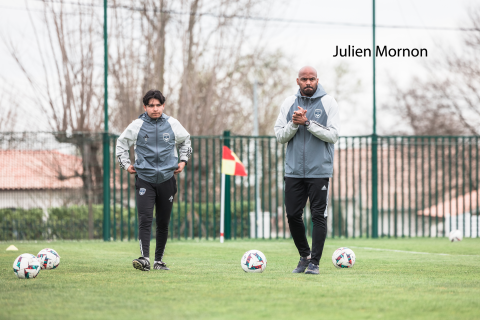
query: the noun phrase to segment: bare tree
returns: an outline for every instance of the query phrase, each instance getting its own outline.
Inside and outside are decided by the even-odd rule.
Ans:
[[[449,90],[450,84],[444,81],[438,83],[434,81],[424,82],[417,78],[413,78],[411,87],[405,89],[399,87],[392,79],[390,85],[394,95],[390,101],[395,101],[386,108],[393,111],[398,115],[397,124],[393,126],[390,133],[397,134],[432,135],[460,135],[468,133],[465,126],[461,125],[461,114],[463,110],[454,111],[452,102],[449,98],[445,98],[444,92]],[[401,124],[407,124],[407,127]]]
[[[10,93],[11,93],[13,89],[10,84],[9,86],[6,81],[2,79],[2,83],[0,86],[0,131],[13,131],[16,125],[17,121],[18,113],[18,109],[22,107],[14,102]]]
[[[328,66],[328,69],[332,68],[333,74],[331,77],[326,78],[322,71],[319,72],[319,77],[322,84],[328,94],[335,98],[340,107],[341,130],[342,134],[366,134],[370,132],[371,125],[369,117],[365,112],[358,107],[358,103],[359,95],[362,91],[362,83],[360,78],[350,64],[344,61],[340,61],[332,66]]]
[[[141,6],[135,6],[136,1],[128,1],[114,0],[113,5],[113,14],[110,33],[110,37],[113,41],[109,48],[109,68],[113,81],[113,94],[115,103],[110,118],[114,130],[121,131],[143,111],[141,107],[141,99],[144,93],[150,89],[157,89],[163,92],[165,87],[167,26],[171,19],[168,13],[170,2],[166,0],[155,1],[151,0],[143,2]]]
[[[109,46],[109,70],[110,78],[113,83],[110,91],[112,95],[114,102],[111,106],[110,119],[111,128],[115,131],[120,132],[133,120],[141,113],[140,104],[140,98],[142,94],[142,85],[143,77],[142,66],[144,55],[138,42],[142,42],[144,38],[136,28],[137,22],[139,15],[137,11],[133,10],[121,10],[121,2],[115,0],[113,4],[115,8],[111,19],[109,35],[111,40]],[[146,38],[151,35],[145,35]]]
[[[226,129],[230,129],[236,132],[246,132],[248,125],[251,121],[251,117],[245,117],[245,107],[251,105],[251,86],[247,91],[238,89],[247,76],[251,82],[254,69],[260,66],[273,56],[265,53],[265,45],[261,40],[257,43],[249,41],[248,26],[248,21],[237,18],[241,16],[251,16],[254,11],[262,5],[262,1],[241,0],[213,1],[207,4],[197,0],[183,1],[183,5],[191,11],[187,22],[183,23],[186,27],[183,33],[182,47],[183,61],[183,69],[181,75],[181,86],[179,94],[177,118],[195,135],[219,134]],[[208,9],[209,12],[216,12],[217,16],[208,20],[200,14]],[[258,26],[257,32],[264,30],[264,26]]]
[[[30,64],[32,57],[23,55],[18,45],[10,38],[3,39],[11,55],[26,78],[32,90],[32,98],[41,109],[51,129],[59,142],[67,142],[75,145],[83,160],[83,169],[80,175],[84,183],[84,191],[85,197],[91,208],[91,201],[99,202],[101,198],[102,170],[98,156],[101,145],[98,139],[88,133],[101,131],[103,103],[102,73],[97,72],[96,61],[101,53],[98,49],[102,39],[98,34],[99,25],[93,6],[86,6],[78,0],[75,15],[70,14],[67,2],[61,0],[55,2],[43,1],[43,10],[40,17],[34,17],[27,4],[32,29],[34,33],[36,58],[40,61],[40,76],[34,72],[39,70]],[[46,34],[41,34],[41,30],[45,30]],[[93,194],[99,195],[95,200]],[[92,230],[89,235],[94,235]],[[89,4],[93,5],[94,1]]]
[[[142,11],[142,15],[147,23],[144,26],[142,23],[142,34],[148,35],[144,38],[147,45],[146,51],[150,59],[145,59],[144,79],[142,87],[142,92],[145,92],[151,88],[156,88],[163,92],[164,91],[165,77],[166,42],[166,33],[167,25],[170,20],[170,16],[167,12],[169,9],[169,1],[165,0],[159,0],[157,5],[157,1],[152,0],[144,2],[144,11]]]
[[[429,75],[428,80],[413,79],[409,87],[401,88],[392,80],[391,86],[395,99],[384,107],[399,115],[399,121],[407,123],[408,127],[398,130],[392,130],[392,133],[413,133],[417,135],[461,135],[465,134],[478,135],[480,122],[480,6],[469,9],[469,19],[463,37],[461,52],[458,53],[451,49],[444,49],[445,54],[442,59],[437,60],[425,65]]]
[[[279,95],[283,95],[282,90],[291,79],[284,79],[290,71],[288,62],[280,52],[269,53],[266,49],[267,43],[249,41],[248,20],[240,17],[249,17],[263,3],[245,0],[211,1],[207,3],[196,0],[187,0],[175,2],[164,0],[147,1],[139,7],[134,0],[126,1],[117,0],[114,4],[115,10],[111,31],[114,43],[110,46],[110,68],[114,83],[115,107],[112,108],[111,118],[117,131],[121,131],[142,112],[141,99],[144,92],[153,88],[162,88],[167,97],[167,106],[165,112],[178,118],[192,135],[220,134],[226,128],[238,133],[249,133],[251,121],[251,86],[254,72],[261,73],[271,77],[260,90],[261,108],[272,112],[272,105],[281,103]],[[257,32],[261,33],[266,25],[259,25]]]
[[[230,125],[233,131],[237,133],[248,135],[253,131],[253,86],[255,79],[257,82],[257,91],[259,120],[259,135],[271,135],[273,131],[273,127],[279,112],[282,103],[286,97],[296,91],[295,77],[296,79],[296,71],[292,68],[288,58],[280,50],[272,53],[268,52],[263,52],[245,57],[238,68],[241,80],[237,86],[235,95],[241,97],[238,101],[243,110],[236,117],[240,116],[245,121],[232,122]]]
[[[98,36],[94,10],[90,7],[81,6],[79,14],[72,16],[66,12],[66,4],[62,1],[55,2],[43,1],[43,11],[41,19],[41,23],[46,33],[47,44],[42,43],[44,39],[40,33],[36,20],[29,9],[30,19],[36,42],[36,50],[42,71],[40,77],[35,75],[28,60],[31,57],[23,55],[12,39],[4,39],[12,56],[30,84],[34,94],[33,98],[37,100],[39,106],[45,114],[50,127],[53,131],[62,132],[87,132],[100,130],[102,124],[101,109],[103,98],[98,92],[97,88],[102,79],[100,74],[95,72],[95,64],[98,53],[97,45],[100,40]]]

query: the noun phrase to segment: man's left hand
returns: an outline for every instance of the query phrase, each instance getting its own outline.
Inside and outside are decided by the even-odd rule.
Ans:
[[[299,110],[295,111],[292,117],[292,121],[294,124],[301,125],[305,125],[305,121],[307,121],[308,120],[306,116],[307,110],[305,110],[299,106],[298,107]]]
[[[174,172],[174,174],[178,174],[178,173],[182,172],[186,164],[186,163],[182,161],[183,162],[178,163],[178,167]]]

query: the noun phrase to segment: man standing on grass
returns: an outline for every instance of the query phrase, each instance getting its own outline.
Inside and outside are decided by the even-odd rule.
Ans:
[[[156,207],[156,244],[154,269],[169,270],[162,260],[168,236],[168,228],[174,197],[177,191],[176,182],[174,175],[180,173],[184,168],[192,152],[190,135],[177,120],[163,113],[165,106],[165,98],[159,90],[149,90],[143,98],[144,113],[131,123],[118,139],[116,147],[116,154],[121,167],[131,174],[135,174],[136,199],[139,221],[139,236],[141,257],[132,261],[134,268],[144,271],[150,271],[149,249],[151,229],[153,218],[153,208]],[[130,164],[129,149],[133,144],[135,152],[135,164]],[[179,149],[179,160],[177,152],[177,145]]]
[[[334,98],[328,95],[318,82],[317,73],[314,68],[307,66],[300,69],[297,80],[299,90],[296,95],[289,96],[283,103],[274,128],[277,140],[282,144],[288,143],[285,162],[285,205],[290,231],[300,256],[300,260],[294,273],[319,274],[319,264],[322,254],[327,231],[327,210],[329,187],[329,179],[333,174],[334,144],[338,141],[339,121],[338,107]],[[309,198],[313,224],[312,245],[311,251],[306,237],[304,224],[302,216],[308,198]]]

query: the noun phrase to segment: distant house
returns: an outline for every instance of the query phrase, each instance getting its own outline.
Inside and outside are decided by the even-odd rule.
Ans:
[[[418,211],[418,216],[431,217],[439,221],[438,225],[432,225],[432,235],[436,232],[443,233],[443,229],[445,229],[445,235],[447,235],[453,230],[461,230],[464,237],[470,237],[474,238],[479,237],[479,207],[478,207],[480,200],[478,197],[478,191],[475,190],[471,192],[452,199],[451,201],[447,200],[431,207]]]
[[[455,155],[455,150],[447,149],[435,150],[428,145],[418,145],[417,147],[410,145],[384,146],[378,148],[377,174],[378,234],[382,236],[443,236],[443,228],[448,229],[457,228],[463,230],[463,223],[465,219],[465,236],[478,236],[477,226],[478,222],[477,191],[465,181],[465,196],[459,195],[463,185],[463,161],[468,168],[467,174],[476,177],[476,167],[471,167],[464,157]],[[371,152],[363,146],[354,148],[335,148],[334,175],[330,182],[328,230],[329,234],[355,236],[371,233],[372,181]],[[449,201],[443,201],[452,194],[452,205],[456,211],[446,212],[447,221],[443,226],[443,216],[435,216],[436,205],[450,207]],[[458,177],[454,176],[453,167],[457,171]],[[449,164],[450,158],[457,159]],[[428,206],[433,211],[430,215]],[[450,226],[450,215],[453,219]]]
[[[0,150],[0,169],[2,172],[0,175],[0,208],[21,208],[25,209],[36,208],[42,208],[45,213],[47,208],[82,202],[82,192],[78,192],[82,189],[83,183],[80,176],[82,172],[82,162],[80,157],[64,154],[54,150],[39,151],[35,150]]]

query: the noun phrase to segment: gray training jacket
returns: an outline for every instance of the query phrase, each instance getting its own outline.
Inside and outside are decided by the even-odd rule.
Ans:
[[[287,147],[285,163],[285,177],[302,178],[327,178],[332,177],[333,172],[334,144],[338,141],[339,121],[339,115],[337,103],[333,97],[327,95],[323,87],[319,84],[315,93],[312,97],[302,96],[300,92],[285,99],[281,107],[280,113],[276,121],[274,129],[277,141],[282,144],[288,143]],[[292,119],[294,111],[299,110],[298,105],[307,111],[306,115],[311,124],[307,127],[293,124]]]
[[[173,175],[178,166],[178,156],[176,146],[179,146],[180,161],[187,161],[192,153],[190,138],[189,134],[177,119],[163,114],[159,119],[151,119],[146,112],[131,123],[118,139],[116,147],[116,155],[121,167],[126,170],[131,164],[129,156],[129,149],[133,144],[135,152],[135,160],[134,167],[139,177],[147,182],[159,184],[170,179]]]

